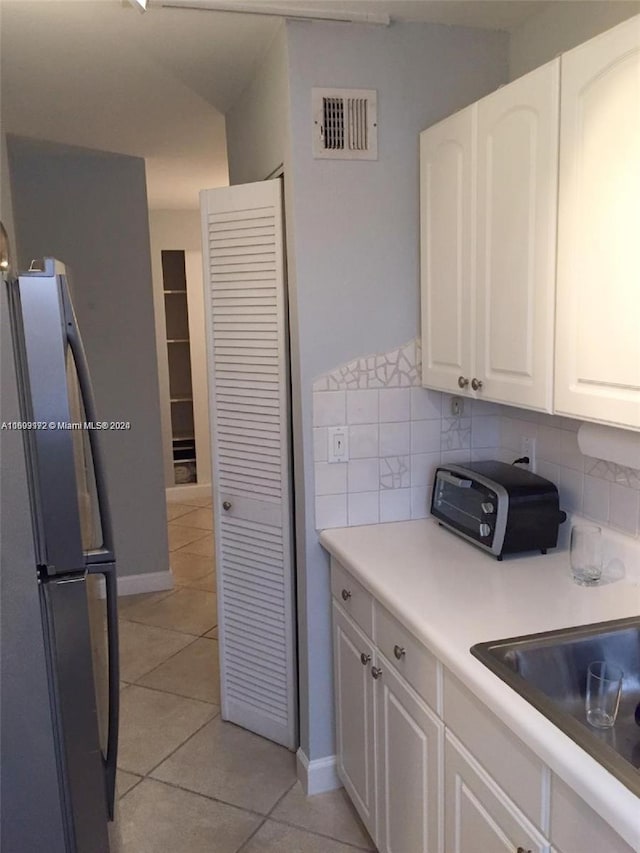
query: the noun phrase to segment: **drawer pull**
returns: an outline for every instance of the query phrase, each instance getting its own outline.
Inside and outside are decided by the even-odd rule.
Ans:
[[[364,652],[362,652],[360,656],[360,660],[363,665],[367,665],[371,660],[371,655]]]
[[[372,667],[371,670],[371,674],[373,678],[377,680],[377,679],[381,678],[382,674],[382,670],[380,668],[376,667]]]
[[[343,601],[347,601],[351,598],[352,594],[350,590],[344,589],[342,589],[341,594]]]
[[[397,660],[400,660],[405,657],[406,653],[406,649],[396,644],[394,647],[394,655]]]
[[[517,849],[517,853],[532,853],[532,851],[530,850],[526,850],[526,849],[522,847],[518,847]]]

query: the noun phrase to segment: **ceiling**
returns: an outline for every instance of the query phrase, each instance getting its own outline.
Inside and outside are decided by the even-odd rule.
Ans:
[[[0,0],[2,124],[7,132],[146,158],[150,208],[197,208],[199,189],[228,183],[224,115],[246,86],[275,33],[280,19],[274,17],[192,9],[160,8],[161,0],[150,0],[150,9],[142,15],[125,0]],[[393,21],[434,22],[509,30],[549,3],[538,0],[256,0],[249,5],[321,10],[326,12],[350,10],[390,14]],[[187,0],[190,6],[206,5],[207,0]]]

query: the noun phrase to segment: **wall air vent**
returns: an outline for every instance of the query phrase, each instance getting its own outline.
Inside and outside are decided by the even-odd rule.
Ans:
[[[313,131],[313,158],[376,160],[377,156],[377,90],[349,89],[330,89],[312,88]]]

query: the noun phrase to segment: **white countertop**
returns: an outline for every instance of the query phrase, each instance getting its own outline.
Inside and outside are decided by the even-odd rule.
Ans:
[[[640,587],[637,576],[593,588],[578,587],[571,579],[567,551],[551,552],[545,555],[507,557],[501,562],[442,528],[431,519],[325,530],[320,535],[321,544],[430,650],[483,702],[559,776],[599,813],[636,851],[640,851],[640,800],[545,717],[468,652],[475,643],[636,615],[640,614]]]

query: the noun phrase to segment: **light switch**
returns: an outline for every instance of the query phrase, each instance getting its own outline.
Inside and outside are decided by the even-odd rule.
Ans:
[[[327,459],[329,463],[347,462],[349,457],[348,452],[348,427],[346,426],[339,426],[329,427],[327,431],[328,437]]]

